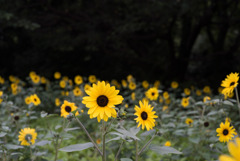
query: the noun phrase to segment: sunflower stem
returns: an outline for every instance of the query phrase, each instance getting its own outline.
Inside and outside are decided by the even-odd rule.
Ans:
[[[76,116],[75,118],[76,120],[80,126],[84,131],[87,135],[90,140],[93,144],[94,146],[98,151],[101,156],[103,156],[103,154],[97,145],[93,140],[92,138],[84,126],[81,122]]]
[[[238,93],[237,87],[235,87],[235,91],[238,105],[239,113],[240,116],[240,105]]]
[[[136,150],[136,154],[135,161],[138,161],[138,140],[135,140]]]
[[[103,127],[102,132],[102,149],[103,153],[102,157],[102,161],[106,161],[106,154],[105,143],[105,139],[106,133],[105,124],[103,120],[102,123],[102,129]]]
[[[122,146],[124,142],[124,141],[123,139],[120,145],[117,153],[115,157],[115,161],[117,161],[118,156],[120,153]]]
[[[156,135],[157,134],[157,130],[156,132],[152,137],[143,147],[138,153],[139,156],[147,147],[152,141]]]

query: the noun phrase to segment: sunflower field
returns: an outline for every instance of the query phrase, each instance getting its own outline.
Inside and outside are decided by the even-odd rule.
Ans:
[[[231,73],[218,82],[220,87],[216,90],[207,85],[202,88],[190,85],[186,87],[173,80],[168,86],[158,80],[154,82],[138,81],[131,74],[119,81],[115,80],[99,80],[94,74],[87,77],[77,75],[72,79],[67,76],[62,76],[61,72],[55,72],[52,78],[47,78],[31,71],[26,79],[22,80],[16,76],[10,75],[8,79],[0,77],[0,149],[0,158],[4,161],[97,161],[169,161],[240,161],[240,140],[238,136],[240,121],[240,108],[237,88],[239,79],[239,73]]]

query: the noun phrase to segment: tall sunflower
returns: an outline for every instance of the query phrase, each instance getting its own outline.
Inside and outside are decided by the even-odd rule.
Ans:
[[[230,139],[231,141],[235,134],[236,136],[237,134],[233,126],[230,126],[230,122],[226,121],[225,124],[222,122],[221,121],[220,128],[217,128],[216,131],[218,133],[217,136],[219,136],[219,141],[222,142],[229,142]]]
[[[158,96],[159,96],[158,91],[158,89],[154,87],[152,88],[150,88],[145,94],[148,99],[153,100],[157,100]]]
[[[64,101],[64,102],[61,107],[61,117],[62,115],[65,119],[69,114],[69,113],[75,111],[77,108],[77,106],[75,106],[75,103],[69,102],[65,100]]]
[[[222,155],[219,157],[219,161],[240,161],[240,154],[239,156],[240,152],[240,138],[236,138],[235,141],[236,142],[229,142],[228,145],[228,149],[231,155],[231,156],[226,155]]]
[[[23,145],[27,146],[32,145],[34,144],[37,137],[37,132],[36,134],[35,129],[27,128],[23,128],[25,129],[20,129],[22,130],[18,133],[21,135],[18,136],[19,140],[21,143],[21,145]]]
[[[227,78],[224,78],[226,79],[222,81],[221,86],[225,88],[222,90],[222,94],[225,94],[223,95],[228,96],[233,92],[234,88],[236,88],[238,84],[239,76],[238,77],[239,73],[232,73],[228,75],[227,74]]]
[[[154,107],[150,107],[152,106],[147,103],[149,102],[143,101],[145,102],[139,101],[139,103],[140,107],[139,107],[136,105],[134,109],[135,109],[136,112],[133,114],[137,116],[138,117],[134,119],[138,124],[138,128],[141,124],[143,130],[146,126],[147,131],[148,131],[154,127],[155,125],[155,118],[158,118],[158,116],[154,114],[157,112],[153,111],[152,111]]]
[[[106,85],[105,81],[100,82],[99,80],[98,83],[93,85],[89,90],[85,91],[89,96],[87,96],[83,97],[83,99],[82,103],[86,105],[87,108],[89,108],[88,113],[89,114],[91,119],[97,117],[99,123],[102,119],[105,121],[107,121],[109,117],[116,117],[117,115],[115,108],[114,109],[115,105],[121,104],[123,100],[123,97],[120,95],[118,95],[119,92],[120,91],[115,89],[115,86],[110,86],[110,84],[108,82]]]

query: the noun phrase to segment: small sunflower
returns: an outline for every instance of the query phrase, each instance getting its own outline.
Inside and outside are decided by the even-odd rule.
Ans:
[[[80,88],[79,87],[75,87],[75,89],[73,91],[74,95],[77,96],[82,96],[83,94]]]
[[[157,88],[159,88],[160,84],[161,84],[159,80],[156,80],[154,83],[154,87]]]
[[[127,80],[130,84],[130,82],[134,81],[134,77],[132,75],[128,75],[127,78]]]
[[[56,79],[60,79],[61,77],[61,73],[59,72],[55,72],[54,75],[55,80]]]
[[[166,141],[164,145],[167,146],[171,146],[171,142],[170,141]]]
[[[41,104],[41,100],[39,98],[36,94],[34,94],[30,96],[31,101],[35,106],[39,106],[37,105]]]
[[[168,106],[171,102],[171,99],[169,98],[165,100],[165,102]]]
[[[189,125],[190,126],[192,126],[193,122],[194,122],[191,118],[187,118],[185,121],[185,123]]]
[[[69,113],[74,111],[78,108],[75,106],[75,103],[69,102],[65,100],[64,101],[64,102],[61,107],[61,117],[62,115],[65,119],[69,114]]]
[[[162,111],[166,111],[168,108],[168,106],[166,104],[164,107],[163,105]]]
[[[182,98],[181,104],[184,108],[188,106],[189,104],[189,97],[187,98]]]
[[[203,92],[207,94],[210,94],[211,92],[211,88],[209,86],[205,86],[203,89]]]
[[[65,80],[61,80],[59,83],[59,85],[61,88],[65,88],[66,86],[66,81]]]
[[[142,82],[142,84],[143,88],[147,89],[149,86],[148,80],[147,82],[146,80]]]
[[[133,101],[136,100],[136,96],[135,92],[132,92],[131,94],[131,98]]]
[[[191,94],[191,90],[189,88],[185,88],[184,91],[185,95],[190,95]]]
[[[179,85],[178,82],[174,81],[171,83],[171,87],[174,89],[178,88]]]
[[[157,100],[158,96],[159,96],[158,91],[158,89],[154,87],[152,88],[150,88],[145,94],[148,99],[153,100]]]
[[[34,84],[37,84],[41,81],[41,77],[37,75],[33,75],[32,77],[31,75],[31,79]]]
[[[98,81],[98,83],[93,85],[89,90],[85,91],[89,96],[87,96],[83,97],[83,99],[82,103],[86,105],[87,108],[89,108],[88,113],[90,116],[90,118],[94,118],[97,117],[99,123],[102,119],[105,121],[107,121],[109,117],[116,117],[117,115],[115,108],[114,109],[115,105],[121,104],[123,100],[123,97],[120,95],[118,95],[119,92],[120,91],[115,89],[115,86],[109,86],[111,85],[107,83],[107,85],[103,80],[102,82]]]
[[[25,129],[20,129],[22,130],[18,133],[21,135],[18,136],[19,140],[21,143],[21,145],[27,146],[32,145],[34,144],[37,137],[37,132],[36,134],[35,129],[27,128],[23,128]]]
[[[90,75],[88,79],[90,83],[95,83],[97,80],[95,75]]]
[[[226,79],[222,81],[221,86],[225,88],[222,90],[222,94],[225,94],[223,95],[228,96],[233,92],[234,88],[236,88],[238,84],[239,76],[238,77],[239,73],[232,73],[228,75],[227,74],[227,78],[224,78]]]
[[[163,94],[163,96],[165,100],[169,98],[169,94],[166,90]]]
[[[159,96],[159,103],[163,103],[164,101],[162,96]]]
[[[121,82],[123,87],[126,88],[127,86],[127,81],[126,80],[122,80]]]
[[[60,106],[61,103],[59,98],[56,98],[55,100],[55,104],[56,106]]]
[[[212,99],[208,96],[205,96],[203,99],[204,104],[206,101],[210,101]]]
[[[233,126],[230,126],[230,122],[226,121],[225,123],[221,122],[220,127],[221,128],[217,128],[216,131],[218,133],[217,136],[219,136],[219,141],[222,142],[229,142],[229,140],[232,140],[235,134],[236,136],[237,134]]]
[[[42,84],[46,84],[47,83],[47,79],[45,77],[41,77],[41,82]]]
[[[25,98],[25,102],[28,106],[31,102],[31,96],[30,98],[29,96]]]
[[[89,84],[85,84],[84,86],[84,90],[85,92],[89,90],[91,87]]]
[[[130,90],[135,90],[136,88],[136,84],[134,82],[130,82],[128,86]]]
[[[197,89],[199,90],[196,90],[196,94],[197,96],[201,96],[202,94],[201,90]]]
[[[79,85],[83,83],[83,79],[80,75],[76,75],[78,76],[75,76],[74,81],[77,85]]]
[[[157,112],[153,111],[152,111],[154,107],[150,107],[152,106],[147,103],[149,102],[144,101],[142,104],[142,101],[139,101],[139,103],[140,107],[139,107],[136,105],[134,109],[135,109],[136,112],[133,114],[137,116],[138,117],[134,119],[138,124],[138,128],[141,124],[142,126],[143,131],[146,126],[147,131],[148,131],[154,127],[155,125],[155,118],[158,118],[158,116],[154,114]]]
[[[236,142],[229,142],[228,145],[228,149],[231,155],[231,156],[226,155],[222,155],[219,157],[219,161],[240,161],[240,154],[239,156],[240,152],[240,138],[236,138],[235,141]]]

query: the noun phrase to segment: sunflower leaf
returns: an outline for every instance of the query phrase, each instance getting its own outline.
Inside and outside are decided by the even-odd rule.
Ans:
[[[135,135],[131,132],[124,129],[114,129],[117,131],[120,133],[121,133],[126,136],[132,138],[136,140],[141,140],[137,137],[135,136],[137,135]]]
[[[80,151],[93,147],[93,144],[90,142],[86,143],[80,144],[76,144],[64,147],[58,150],[61,150],[59,151],[69,152]]]
[[[0,135],[0,137],[4,137],[7,133],[3,132],[1,132]]]
[[[154,151],[161,155],[168,154],[181,154],[183,153],[171,147],[165,146],[163,146],[151,145],[149,148]]]

